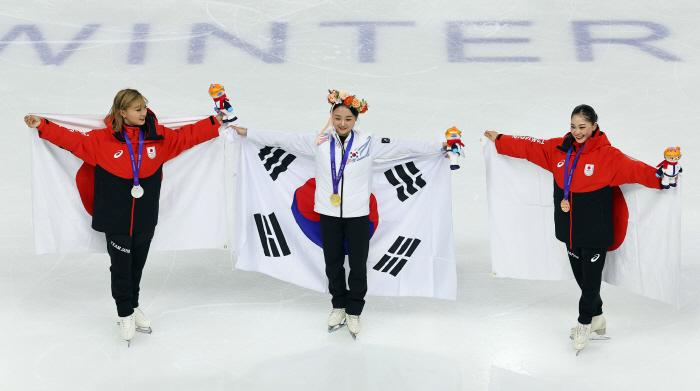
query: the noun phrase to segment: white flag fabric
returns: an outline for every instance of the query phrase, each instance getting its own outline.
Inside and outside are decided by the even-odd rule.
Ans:
[[[493,276],[525,279],[564,280],[573,278],[566,251],[566,245],[555,238],[554,224],[553,181],[551,173],[527,161],[498,154],[494,143],[484,138],[482,144],[486,170]],[[678,186],[667,190],[650,189],[638,184],[630,184],[614,189],[613,206],[615,233],[615,247],[609,248],[603,272],[604,281],[650,298],[677,305],[679,301],[681,246],[680,240],[681,192],[681,180]]]
[[[218,137],[189,149],[164,164],[160,199],[159,218],[151,248],[153,250],[176,250],[210,248],[226,249],[227,239],[224,146],[224,137]],[[36,129],[31,129],[32,197],[35,254],[50,253],[106,252],[105,235],[91,229],[92,218],[83,204],[76,180],[80,180],[78,173],[84,162],[71,153],[40,138]],[[36,114],[73,131],[87,132],[93,129],[104,128],[103,116]],[[197,122],[207,116],[158,117],[159,124],[173,129]]]
[[[456,300],[456,270],[451,211],[451,179],[448,159],[438,154],[431,156],[408,157],[374,164],[372,197],[370,203],[370,219],[374,232],[371,238],[367,265],[368,295],[395,296],[420,296]],[[321,292],[327,292],[328,285],[320,237],[320,224],[318,215],[313,210],[315,183],[315,162],[313,157],[275,147],[267,147],[241,137],[236,150],[236,176],[234,232],[234,252],[237,257],[236,267],[243,270],[262,272],[278,279]],[[346,273],[350,271],[346,261]]]

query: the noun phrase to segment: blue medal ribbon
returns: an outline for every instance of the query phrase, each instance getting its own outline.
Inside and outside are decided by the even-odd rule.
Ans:
[[[330,147],[331,163],[332,181],[333,185],[333,190],[334,194],[338,194],[338,186],[341,179],[349,156],[349,152],[352,146],[354,135],[354,131],[351,130],[350,141],[349,139],[348,145],[342,158],[342,162],[338,171],[336,174],[335,153],[335,142],[329,143]]]
[[[134,186],[139,186],[139,173],[142,160],[142,155],[144,140],[144,134],[143,130],[139,129],[139,140],[138,163],[136,160],[131,142],[123,126],[122,133],[126,142],[128,151],[131,159],[134,182]]]
[[[567,153],[565,164],[564,192],[564,199],[568,201],[569,197],[570,188],[573,176],[573,173],[583,149],[585,146],[585,142],[580,148],[578,153],[577,153],[572,166],[570,169],[568,168],[571,154],[573,149],[573,144],[569,149]]]

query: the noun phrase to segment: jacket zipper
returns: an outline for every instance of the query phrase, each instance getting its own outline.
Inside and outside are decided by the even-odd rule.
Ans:
[[[570,193],[570,199],[571,197],[570,205],[570,209],[569,213],[570,217],[570,244],[569,248],[572,249],[573,247],[572,235],[573,223],[572,219],[573,211],[573,193]]]
[[[340,218],[344,217],[343,216],[343,200],[344,180],[344,171],[341,177],[341,191],[340,195],[341,199],[340,210]],[[341,141],[341,161],[343,160],[345,150],[344,143],[344,142]]]
[[[132,197],[132,202],[131,219],[130,232],[130,236],[133,237],[133,222],[135,203],[135,198]]]
[[[572,220],[573,212],[573,192],[570,191],[569,196],[570,194],[570,208],[569,212],[570,220],[570,239],[569,248],[572,249],[573,247],[572,233],[573,227],[573,218]],[[580,150],[576,152],[576,156],[577,156]],[[567,167],[566,170],[568,171],[570,168]],[[571,175],[573,176],[574,174],[572,171]],[[573,164],[573,160],[571,164],[572,166]]]
[[[132,208],[131,212],[130,231],[130,236],[133,237],[133,230],[134,216],[135,202],[135,198],[132,197]],[[141,132],[143,132],[142,128],[138,130]],[[145,140],[145,136],[144,134],[144,138]]]

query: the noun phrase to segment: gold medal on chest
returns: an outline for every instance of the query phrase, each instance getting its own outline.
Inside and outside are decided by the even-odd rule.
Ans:
[[[337,194],[332,194],[330,198],[331,204],[334,206],[339,206],[341,203],[341,197]]]

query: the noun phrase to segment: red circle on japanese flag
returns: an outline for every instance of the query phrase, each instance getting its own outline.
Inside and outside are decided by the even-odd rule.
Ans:
[[[81,200],[85,209],[91,216],[93,215],[94,195],[94,171],[95,167],[84,162],[76,174],[76,185],[80,195]]]
[[[625,239],[627,231],[629,218],[629,210],[623,194],[619,187],[615,186],[613,189],[613,196],[612,209],[614,233],[614,242],[613,246],[609,247],[607,251],[613,251],[619,248]]]

